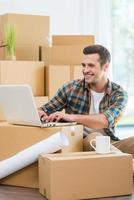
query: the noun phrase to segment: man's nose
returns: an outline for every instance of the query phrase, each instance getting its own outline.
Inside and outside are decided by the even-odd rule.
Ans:
[[[85,65],[87,66],[85,66],[83,72],[84,70],[84,73],[91,71],[90,70],[89,66]]]

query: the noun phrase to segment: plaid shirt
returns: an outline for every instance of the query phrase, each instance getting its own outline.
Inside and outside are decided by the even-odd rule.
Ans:
[[[62,111],[60,110],[65,109],[65,112],[69,114],[83,114],[88,115],[89,113],[91,101],[91,94],[90,89],[87,83],[86,83],[83,78],[82,80],[78,79],[79,80],[74,80],[68,83],[63,85],[57,92],[55,96],[46,104],[42,107],[44,111],[48,114],[49,114],[53,113],[57,111]],[[108,121],[108,128],[103,129],[104,134],[108,135],[110,136],[112,140],[118,140],[118,138],[114,136],[115,130],[115,126],[121,117],[123,113],[126,106],[128,97],[126,92],[123,89],[123,88],[115,83],[108,81],[108,82],[104,96],[99,106],[99,113],[103,113],[106,117]]]

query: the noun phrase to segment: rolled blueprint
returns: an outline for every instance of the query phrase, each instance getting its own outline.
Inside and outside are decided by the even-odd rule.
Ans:
[[[39,142],[31,146],[9,158],[4,160],[0,161],[0,179],[1,179],[23,168],[37,161],[39,155],[43,153],[52,153],[57,151],[61,149],[65,146],[67,146],[69,145],[69,141],[66,135],[60,132],[57,132],[57,133],[51,136],[46,139]]]

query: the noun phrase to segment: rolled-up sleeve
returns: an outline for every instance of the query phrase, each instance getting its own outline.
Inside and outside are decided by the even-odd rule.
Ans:
[[[112,98],[111,97],[109,108],[108,106],[108,110],[107,108],[103,113],[106,117],[108,121],[109,128],[115,126],[121,118],[125,110],[127,104],[128,98],[128,96],[126,92],[124,91],[120,91],[116,92]]]

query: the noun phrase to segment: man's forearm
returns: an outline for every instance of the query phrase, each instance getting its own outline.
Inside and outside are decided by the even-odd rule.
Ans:
[[[72,116],[74,121],[76,121],[76,122],[84,125],[90,128],[94,129],[98,129],[107,128],[108,126],[108,121],[104,114],[96,114],[92,115],[74,115]]]

